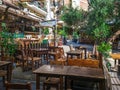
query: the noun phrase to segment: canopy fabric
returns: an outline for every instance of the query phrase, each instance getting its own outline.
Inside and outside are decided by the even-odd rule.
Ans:
[[[39,8],[34,5],[31,5],[26,2],[24,3],[26,4],[25,7],[35,12],[36,13],[45,17],[47,14],[48,13],[43,10]]]
[[[40,18],[35,17],[29,14],[25,14],[25,12],[18,10],[17,10],[13,8],[9,8],[8,11],[8,13],[10,13],[17,16],[25,18],[31,20],[38,22],[40,21]],[[5,10],[7,6],[5,5],[0,5],[0,10],[5,11]]]
[[[4,4],[15,9],[19,9],[19,7],[13,4],[14,3],[10,0],[1,0],[3,1],[3,5]],[[15,1],[14,0],[14,2],[15,2]]]

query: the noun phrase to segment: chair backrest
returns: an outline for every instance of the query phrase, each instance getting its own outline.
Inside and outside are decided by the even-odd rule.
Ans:
[[[64,63],[59,61],[50,61],[50,65],[64,65]]]
[[[63,47],[65,57],[66,56],[68,55],[66,53],[71,50],[70,46],[66,45],[61,46],[59,47]]]
[[[87,59],[68,59],[68,65],[73,66],[77,66],[86,67],[99,68],[99,60],[95,60]]]
[[[5,82],[5,84],[6,90],[12,90],[10,89],[15,90],[17,89],[22,90],[22,89],[25,90],[32,90],[31,83],[30,82],[26,83],[22,84],[24,83],[11,83]]]
[[[64,58],[65,57],[63,47],[58,47],[57,51],[58,55],[58,58]]]

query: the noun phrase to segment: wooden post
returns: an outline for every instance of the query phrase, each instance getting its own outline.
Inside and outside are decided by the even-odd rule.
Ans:
[[[102,68],[103,68],[103,60],[102,55],[103,54],[99,53],[99,59],[98,57],[99,61],[99,67]]]

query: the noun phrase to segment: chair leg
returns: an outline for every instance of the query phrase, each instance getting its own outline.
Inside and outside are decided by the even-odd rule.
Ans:
[[[56,90],[59,90],[59,84],[56,88]]]
[[[3,81],[3,86],[5,86],[5,76],[2,77]]]
[[[22,70],[24,73],[25,69],[25,61],[22,61]]]
[[[43,85],[43,90],[45,90],[45,85]]]

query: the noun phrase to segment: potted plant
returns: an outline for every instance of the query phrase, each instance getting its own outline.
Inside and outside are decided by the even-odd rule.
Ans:
[[[111,51],[112,47],[110,44],[110,43],[105,42],[101,42],[98,46],[97,48],[100,54],[101,53],[103,55],[103,59],[106,61],[106,65],[108,69],[109,70],[110,70],[111,64],[107,59],[110,55],[109,55]]]
[[[0,59],[4,60],[8,60],[12,59],[13,61],[13,56],[16,50],[17,46],[15,42],[14,41],[14,35],[10,32],[9,31],[6,25],[6,23],[2,23],[1,25],[2,27],[2,31],[0,33],[0,40],[1,38],[0,42],[1,50],[1,54],[2,58]]]
[[[63,44],[66,45],[67,41],[66,39],[67,35],[66,31],[64,29],[62,30],[57,30],[59,31],[58,34],[62,36],[61,37],[63,40]]]

